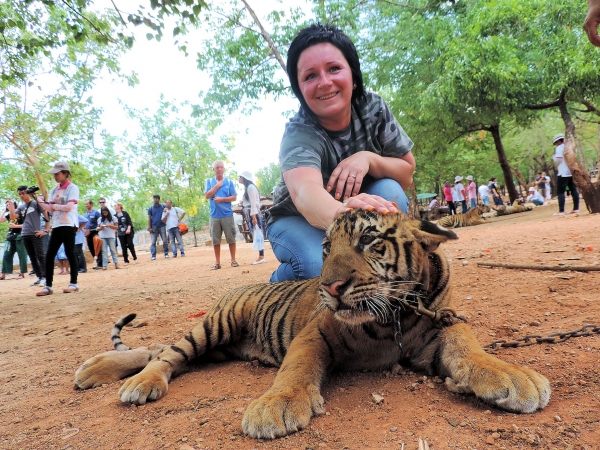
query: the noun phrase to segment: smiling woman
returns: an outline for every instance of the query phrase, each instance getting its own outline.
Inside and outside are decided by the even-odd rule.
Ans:
[[[374,93],[365,91],[358,55],[352,41],[340,30],[328,25],[315,24],[300,31],[289,48],[286,68],[292,89],[301,104],[300,110],[288,123],[281,143],[279,159],[283,179],[274,190],[274,205],[269,211],[267,234],[276,257],[281,264],[271,277],[271,281],[279,281],[311,278],[319,275],[322,267],[321,244],[325,230],[339,214],[354,208],[374,210],[384,214],[407,210],[407,200],[404,190],[411,185],[415,162],[411,152],[413,143],[396,120],[383,99]]]

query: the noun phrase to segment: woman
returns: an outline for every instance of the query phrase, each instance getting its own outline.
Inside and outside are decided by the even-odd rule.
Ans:
[[[274,192],[274,205],[269,211],[267,234],[276,257],[281,264],[271,277],[271,281],[303,279],[319,276],[322,265],[322,252],[321,243],[326,229],[338,215],[354,208],[373,210],[384,214],[407,210],[408,203],[404,190],[411,185],[415,162],[410,151],[413,145],[381,97],[365,90],[357,52],[351,40],[340,30],[328,25],[314,24],[300,31],[289,48],[286,68],[292,89],[301,104],[299,111],[288,123],[282,139],[279,158],[282,178]]]
[[[129,265],[128,250],[130,250],[134,261],[137,262],[137,258],[133,242],[134,234],[134,229],[132,221],[128,213],[124,211],[122,203],[118,202],[115,205],[116,217],[118,225],[118,236],[121,246],[125,265]]]
[[[107,270],[108,260],[108,253],[109,249],[112,256],[113,262],[115,265],[115,269],[120,269],[118,262],[118,258],[116,250],[116,242],[115,233],[118,227],[117,219],[111,215],[110,211],[105,205],[100,209],[101,216],[98,222],[98,237],[100,237],[102,241],[103,270]]]
[[[36,293],[37,296],[44,296],[53,294],[54,261],[60,246],[64,244],[64,248],[70,267],[70,282],[67,288],[63,289],[63,293],[71,293],[79,291],[77,283],[78,269],[77,256],[75,250],[75,237],[78,227],[77,205],[79,200],[79,188],[70,181],[71,175],[69,164],[65,162],[58,162],[48,171],[53,174],[57,185],[51,191],[49,195],[49,202],[45,202],[42,196],[37,197],[38,203],[46,210],[52,214],[52,231],[46,256],[46,285],[42,291]]]
[[[444,183],[443,194],[444,192],[444,197],[448,205],[449,211],[449,215],[453,215],[457,214],[456,207],[453,197],[453,190],[450,185],[449,181],[445,181]]]
[[[245,189],[242,202],[242,214],[248,225],[248,229],[254,232],[254,229],[257,225],[262,231],[263,227],[263,218],[261,217],[260,204],[260,196],[257,187],[255,186],[253,177],[251,173],[247,171],[243,171],[239,177],[239,183],[244,185]],[[259,257],[251,264],[262,264],[267,262],[264,256],[264,249],[259,251]]]
[[[0,223],[7,221],[9,222],[9,233],[13,235],[15,239],[9,240],[7,239],[3,258],[0,276],[0,280],[5,280],[7,274],[13,274],[13,264],[14,254],[17,253],[19,258],[20,272],[15,279],[23,279],[26,272],[27,274],[27,255],[25,247],[23,243],[21,234],[23,221],[22,215],[18,214],[16,218],[12,220],[10,218],[12,214],[13,218],[16,214],[17,205],[16,202],[10,200],[6,202],[6,207],[4,212],[0,219]]]

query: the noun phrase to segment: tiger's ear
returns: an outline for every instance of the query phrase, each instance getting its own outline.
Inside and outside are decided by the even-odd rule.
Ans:
[[[450,230],[428,221],[420,221],[418,229],[414,231],[414,234],[421,246],[428,252],[434,252],[438,248],[440,244],[449,240],[459,239],[458,237],[454,232]]]

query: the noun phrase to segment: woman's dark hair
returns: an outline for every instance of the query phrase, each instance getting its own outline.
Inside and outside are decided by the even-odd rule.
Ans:
[[[304,110],[314,118],[314,114],[308,106],[303,96],[299,87],[297,70],[298,63],[301,53],[309,47],[322,43],[330,43],[340,50],[344,57],[347,61],[352,73],[353,82],[355,86],[352,96],[352,102],[355,103],[364,96],[364,84],[358,54],[354,45],[350,38],[339,29],[331,25],[316,23],[301,30],[291,43],[288,51],[286,69],[293,92],[300,102]]]
[[[256,188],[256,185],[251,181],[240,175],[240,177],[243,181],[244,187],[245,185],[245,190],[243,198],[244,200],[249,201],[248,190],[249,185],[254,185]]]
[[[104,206],[100,208],[102,218],[104,218],[106,217],[111,223],[113,220],[110,210],[105,206]],[[105,210],[107,212],[107,216],[105,216],[102,214]]]

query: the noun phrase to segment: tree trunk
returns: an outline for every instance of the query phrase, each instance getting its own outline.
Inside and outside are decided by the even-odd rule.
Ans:
[[[499,162],[503,172],[506,188],[507,189],[510,201],[512,204],[518,197],[511,171],[503,146],[500,134],[500,128],[498,123],[490,126],[489,130],[493,136]]]
[[[520,170],[516,168],[510,167],[511,171],[512,171],[517,179],[518,183],[525,189],[528,189],[529,185],[529,184]]]
[[[592,183],[588,172],[585,168],[581,168],[574,150],[575,148],[575,126],[568,111],[564,93],[562,93],[559,102],[559,109],[563,120],[565,124],[565,138],[564,159],[572,174],[574,182],[582,196],[590,213],[600,213],[600,182]]]

